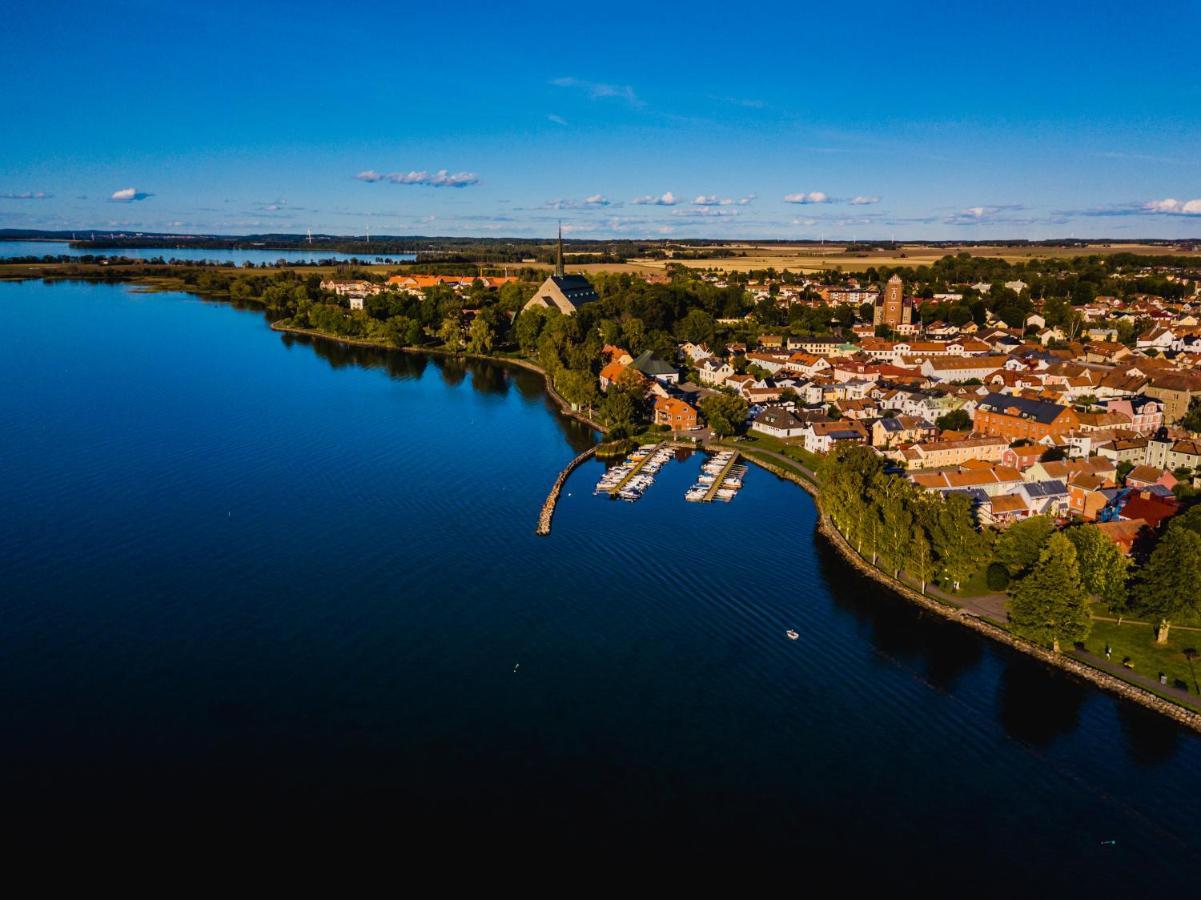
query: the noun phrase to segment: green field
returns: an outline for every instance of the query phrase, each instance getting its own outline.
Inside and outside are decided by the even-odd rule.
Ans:
[[[1185,654],[1185,649],[1195,649],[1201,655],[1201,631],[1171,628],[1168,643],[1162,645],[1155,643],[1155,627],[1145,623],[1117,622],[1094,620],[1091,633],[1085,642],[1086,650],[1104,659],[1106,644],[1112,648],[1111,661],[1120,664],[1127,658],[1133,663],[1133,672],[1156,679],[1161,672],[1167,675],[1169,688],[1174,686],[1186,688],[1191,697],[1201,697],[1201,690],[1197,687],[1201,679],[1201,658],[1194,661],[1191,666]]]

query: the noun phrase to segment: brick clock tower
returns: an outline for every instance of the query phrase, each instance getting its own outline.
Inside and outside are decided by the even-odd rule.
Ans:
[[[893,328],[903,325],[908,325],[912,323],[913,301],[904,297],[903,283],[899,276],[894,274],[887,282],[883,291],[875,302],[873,314],[873,325],[886,325]]]

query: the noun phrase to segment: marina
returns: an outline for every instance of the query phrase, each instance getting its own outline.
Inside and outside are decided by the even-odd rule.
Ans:
[[[748,467],[738,463],[739,453],[734,450],[724,450],[717,453],[703,464],[697,481],[685,494],[685,499],[690,502],[711,502],[718,500],[725,502],[732,500],[742,486]]]
[[[638,500],[654,481],[654,476],[672,457],[674,450],[663,442],[651,447],[639,447],[632,452],[624,462],[606,471],[595,487],[594,494],[604,494],[631,502]]]

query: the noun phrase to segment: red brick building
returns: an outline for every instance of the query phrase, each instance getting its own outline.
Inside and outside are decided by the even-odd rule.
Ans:
[[[973,415],[974,430],[983,434],[997,435],[1012,441],[1024,438],[1034,442],[1049,436],[1060,437],[1079,426],[1079,417],[1072,408],[1051,402],[1001,394],[991,393],[978,404]]]

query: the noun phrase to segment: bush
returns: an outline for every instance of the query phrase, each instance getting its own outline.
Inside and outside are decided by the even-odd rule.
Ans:
[[[1006,566],[999,562],[993,562],[987,567],[986,576],[986,582],[989,589],[993,591],[1000,591],[1005,590],[1009,586],[1010,578],[1008,570]]]

